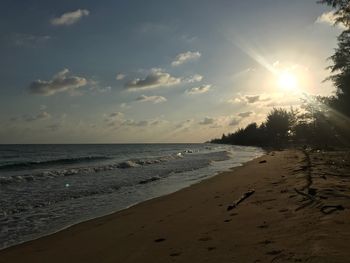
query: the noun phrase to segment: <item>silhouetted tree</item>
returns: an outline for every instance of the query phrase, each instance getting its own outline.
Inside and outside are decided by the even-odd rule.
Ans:
[[[296,115],[294,111],[295,110],[293,110],[289,112],[286,110],[282,108],[275,108],[267,115],[267,119],[265,124],[266,126],[266,132],[268,137],[268,141],[272,142],[275,144],[279,144],[283,143],[287,141],[289,136],[292,134],[292,129],[295,124],[296,119]]]
[[[336,88],[336,95],[329,97],[308,97],[304,102],[301,113],[291,108],[290,112],[281,108],[278,109],[274,108],[267,116],[266,121],[259,126],[255,123],[251,123],[247,127],[239,129],[231,134],[223,135],[221,139],[216,139],[211,142],[244,145],[269,146],[279,146],[288,143],[295,143],[310,144],[314,146],[349,145],[350,139],[350,32],[350,0],[321,0],[317,2],[334,7],[335,23],[342,23],[346,28],[338,38],[338,46],[335,51],[335,54],[329,58],[333,62],[330,67],[331,75],[328,79],[332,81]]]
[[[335,23],[340,23],[345,25],[346,29],[342,32],[338,38],[338,46],[335,51],[334,55],[329,58],[332,62],[332,64],[329,68],[331,71],[331,76],[325,80],[331,80],[334,84],[337,90],[336,93],[336,97],[329,98],[328,102],[329,106],[330,106],[344,114],[350,117],[350,5],[349,0],[322,0],[318,3],[323,3],[333,7],[335,10]]]
[[[335,13],[336,23],[343,23],[345,26],[350,27],[350,5],[348,0],[319,0],[318,3],[325,4],[326,4],[333,7],[335,9]]]
[[[332,81],[337,89],[336,93],[337,97],[329,100],[330,106],[340,111],[350,117],[350,30],[345,30],[338,38],[338,46],[335,51],[334,55],[330,57],[333,63],[329,68],[333,74],[327,79]]]

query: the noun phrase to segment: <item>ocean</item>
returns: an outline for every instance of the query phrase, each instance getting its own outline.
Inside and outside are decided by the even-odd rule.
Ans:
[[[0,249],[4,248],[56,232],[74,224],[121,210],[146,200],[168,194],[213,176],[232,167],[239,166],[246,162],[262,155],[264,151],[259,148],[209,144],[113,144],[97,145],[89,144],[87,145],[0,145]]]

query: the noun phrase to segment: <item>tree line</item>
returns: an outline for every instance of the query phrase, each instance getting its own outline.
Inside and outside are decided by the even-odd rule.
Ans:
[[[335,52],[329,59],[332,63],[328,68],[332,74],[324,81],[332,81],[336,89],[335,95],[327,97],[316,96],[304,99],[301,108],[297,110],[292,108],[289,110],[282,108],[274,108],[268,114],[265,121],[259,125],[256,123],[252,123],[247,126],[227,135],[223,134],[221,138],[213,139],[211,143],[220,143],[251,146],[283,146],[291,144],[300,144],[317,145],[318,147],[339,146],[348,146],[350,141],[350,0],[321,0],[317,3],[326,4],[334,8],[335,23],[344,25],[345,29],[338,37],[338,43]]]

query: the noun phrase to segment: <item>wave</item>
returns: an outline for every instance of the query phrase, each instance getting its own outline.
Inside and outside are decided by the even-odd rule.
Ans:
[[[140,185],[145,184],[146,184],[162,179],[159,177],[151,177],[151,178],[143,180],[138,182],[138,184],[142,184]]]
[[[12,184],[47,180],[53,178],[60,177],[73,176],[79,174],[87,175],[102,172],[112,171],[118,169],[133,169],[145,166],[159,164],[174,160],[179,160],[185,158],[186,153],[177,153],[177,154],[145,159],[133,159],[117,163],[113,163],[96,166],[91,166],[63,169],[52,169],[28,174],[5,176],[0,176],[0,185],[7,185]],[[230,152],[224,151],[220,151],[222,152],[206,153],[207,154],[194,155],[190,152],[186,152],[191,155],[192,158],[202,158],[205,156],[205,160],[209,163],[213,161],[220,161],[227,160]],[[109,159],[105,157],[95,157],[74,158],[49,161],[40,163],[39,165],[50,164],[74,163],[74,161],[79,162],[89,161],[103,159]],[[185,167],[192,167],[194,159],[189,159],[186,163],[173,169],[173,173],[181,173]]]
[[[90,162],[102,160],[106,160],[110,159],[109,157],[101,156],[87,156],[83,157],[67,158],[53,160],[41,161],[37,161],[23,162],[8,164],[0,165],[0,170],[16,170],[28,168],[37,168],[49,166],[54,165],[63,165],[79,163]]]

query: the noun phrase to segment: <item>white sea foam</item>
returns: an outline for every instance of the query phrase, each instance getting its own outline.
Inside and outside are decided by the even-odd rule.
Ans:
[[[209,177],[218,172],[250,160],[262,154],[262,150],[250,147],[237,147],[217,145],[194,144],[190,145],[111,145],[41,146],[0,146],[0,167],[8,167],[0,170],[0,223],[2,227],[0,234],[0,248],[2,248],[44,235],[78,222],[113,212],[145,200],[172,192]]]

